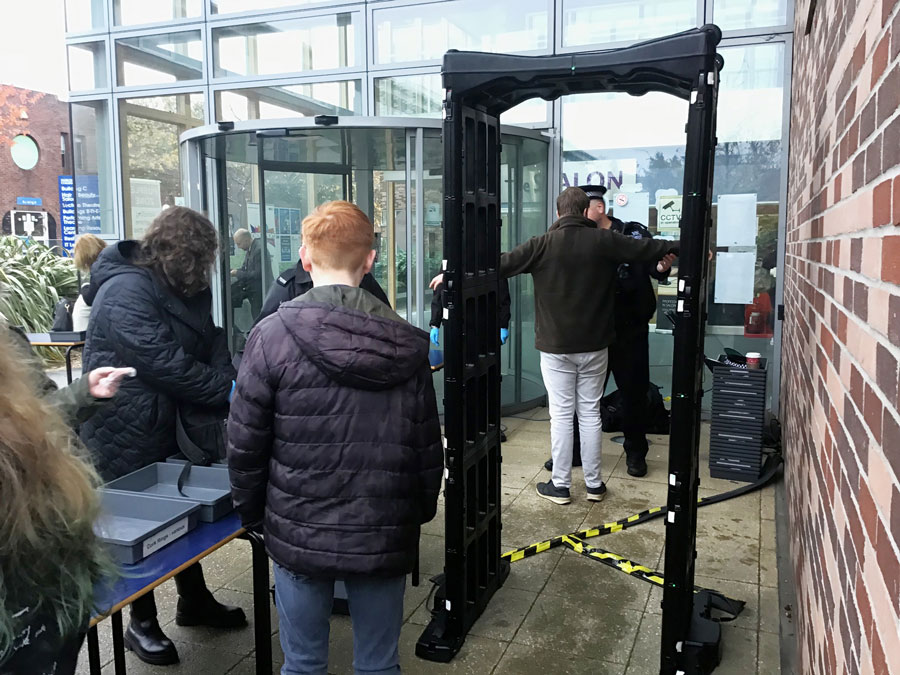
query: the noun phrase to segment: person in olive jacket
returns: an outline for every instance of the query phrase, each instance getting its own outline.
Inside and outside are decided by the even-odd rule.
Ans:
[[[581,439],[581,450],[588,501],[602,501],[607,491],[600,472],[602,438],[599,407],[608,364],[608,349],[615,339],[614,304],[617,271],[621,263],[658,261],[668,254],[678,252],[679,242],[633,238],[599,227],[587,217],[590,200],[581,188],[569,187],[557,199],[558,219],[545,234],[531,238],[510,252],[501,255],[500,272],[504,278],[528,272],[533,275],[535,290],[535,346],[540,353],[543,382],[547,390],[551,422],[551,449],[553,468],[551,480],[536,486],[538,495],[556,504],[569,504],[573,448],[573,415],[577,408]]]
[[[321,205],[303,221],[304,243],[300,256],[315,288],[280,307],[251,331],[239,373],[228,422],[228,460],[234,504],[246,528],[264,530],[267,550],[274,563],[276,600],[286,673],[327,672],[329,622],[336,579],[345,582],[353,626],[355,672],[400,673],[398,651],[406,576],[413,569],[421,525],[435,516],[443,466],[440,424],[428,358],[428,334],[409,324],[359,284],[374,262],[374,229],[366,215],[351,203],[339,201]]]
[[[124,241],[104,249],[91,269],[91,285],[86,300],[93,308],[82,359],[86,372],[100,365],[134,367],[137,376],[123,383],[116,397],[82,424],[79,433],[103,479],[109,481],[178,453],[175,423],[178,408],[199,406],[220,411],[223,418],[235,375],[223,330],[212,323],[209,277],[218,248],[215,227],[202,214],[184,207],[170,207],[157,216],[141,241]],[[206,625],[225,628],[246,625],[243,609],[221,605],[206,588],[200,564],[194,564],[176,576],[179,598],[175,623],[182,625]],[[178,662],[177,650],[159,626],[152,592],[132,603],[131,622],[125,634],[125,645],[147,664],[163,665]]]

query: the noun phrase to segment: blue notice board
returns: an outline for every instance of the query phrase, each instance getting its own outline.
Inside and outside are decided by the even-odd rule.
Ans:
[[[64,249],[71,254],[74,248],[76,234],[77,230],[76,221],[75,196],[74,179],[70,176],[59,175],[58,180],[61,225],[62,231],[62,244]]]

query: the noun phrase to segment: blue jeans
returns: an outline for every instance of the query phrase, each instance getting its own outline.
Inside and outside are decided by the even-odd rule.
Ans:
[[[330,621],[333,601],[334,580],[312,579],[302,575],[296,575],[274,563],[275,591],[279,621],[280,641],[285,657],[282,675],[327,675]],[[400,673],[398,644],[403,618],[403,602],[406,580],[405,576],[388,578],[358,577],[345,579],[353,630],[354,652],[354,671],[358,674],[376,675]]]

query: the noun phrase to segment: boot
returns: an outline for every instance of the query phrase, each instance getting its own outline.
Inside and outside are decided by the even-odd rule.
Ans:
[[[157,617],[144,620],[136,620],[132,618],[124,635],[124,646],[131,651],[142,661],[152,665],[171,665],[179,662],[179,657],[175,645],[166,636],[160,628]]]
[[[239,628],[248,624],[243,609],[218,602],[210,592],[205,593],[200,593],[192,597],[179,596],[177,605],[176,624],[180,626],[207,626],[215,628]]]

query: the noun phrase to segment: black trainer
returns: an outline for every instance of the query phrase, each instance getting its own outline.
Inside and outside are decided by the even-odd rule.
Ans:
[[[539,496],[558,505],[565,505],[571,502],[570,490],[567,488],[560,488],[555,486],[551,480],[545,483],[537,483],[536,490]]]
[[[592,501],[598,502],[603,501],[607,493],[607,489],[604,482],[601,482],[600,486],[595,488],[586,487],[587,496],[587,500]]]

